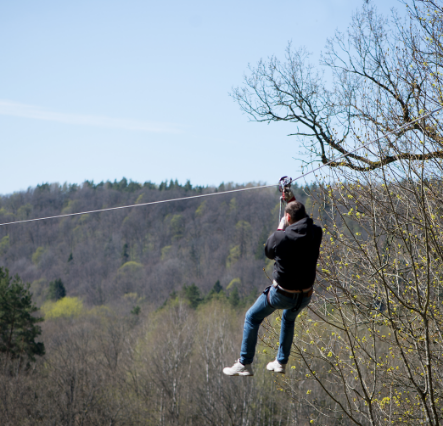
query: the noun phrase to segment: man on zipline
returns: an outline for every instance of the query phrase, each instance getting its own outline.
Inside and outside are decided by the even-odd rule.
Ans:
[[[233,366],[224,368],[223,373],[230,376],[253,376],[252,365],[256,347],[259,327],[263,320],[277,309],[284,309],[281,322],[280,343],[276,360],[267,364],[268,370],[284,374],[293,340],[295,320],[301,310],[310,304],[316,273],[316,268],[322,236],[322,229],[318,226],[313,224],[313,220],[307,216],[304,205],[297,201],[292,201],[287,204],[284,215],[277,230],[268,238],[265,248],[265,253],[268,258],[275,260],[273,276],[273,285],[266,288],[246,314],[240,357]]]

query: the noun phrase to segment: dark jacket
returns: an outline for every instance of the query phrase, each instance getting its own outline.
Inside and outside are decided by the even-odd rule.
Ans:
[[[318,226],[314,224],[312,218],[306,217],[287,227],[284,231],[280,230],[275,231],[267,240],[265,248],[265,253],[268,258],[275,260],[273,276],[274,280],[282,287],[289,290],[300,290],[308,288],[314,284],[316,273],[316,268],[322,236],[322,229]]]

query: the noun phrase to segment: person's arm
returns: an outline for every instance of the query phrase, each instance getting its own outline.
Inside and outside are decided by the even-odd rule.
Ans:
[[[265,255],[270,259],[274,259],[276,255],[275,250],[275,249],[277,245],[281,240],[284,236],[284,229],[286,228],[287,224],[287,223],[284,216],[281,220],[277,230],[272,234],[270,236],[267,240],[265,247]]]
[[[284,230],[287,226],[287,221],[285,217],[285,215],[284,215],[281,220],[277,229],[278,230]]]
[[[275,257],[275,233],[273,233],[267,240],[265,247],[265,255],[270,259],[274,259]]]

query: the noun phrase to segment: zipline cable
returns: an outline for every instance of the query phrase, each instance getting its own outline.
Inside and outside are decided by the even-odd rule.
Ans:
[[[340,156],[306,173],[291,180],[293,182],[307,175],[315,172],[349,155],[352,154],[360,149],[365,148],[379,141],[384,138],[404,129],[408,127],[412,124],[434,114],[442,110],[443,107],[440,107],[424,115],[419,117],[392,131],[385,134],[374,140]],[[396,158],[396,155],[392,156]]]
[[[50,219],[60,218],[101,212],[110,211],[129,208],[136,207],[146,206],[165,203],[177,201],[181,201],[205,197],[218,195],[237,192],[250,190],[255,189],[261,189],[265,188],[274,187],[278,185],[265,185],[263,186],[250,187],[206,194],[202,194],[193,196],[170,199],[144,203],[135,204],[123,206],[108,208],[94,210],[75,213],[71,213],[52,216],[32,219],[29,219],[5,223],[1,223],[0,226],[8,225],[12,224],[39,221]]]
[[[191,196],[157,201],[152,202],[135,204],[123,206],[100,209],[93,210],[75,213],[70,213],[32,219],[28,219],[4,223],[0,223],[0,226],[40,221],[59,218],[111,211],[129,208],[146,206],[193,199],[239,192],[251,190],[269,188],[278,186],[278,184],[271,185],[265,185],[231,190]],[[396,129],[383,135],[376,139],[334,159],[316,168],[293,179],[292,182],[293,182],[317,171],[359,150],[375,143],[382,139],[406,128],[416,122],[434,114],[442,110],[443,106],[432,111],[415,119]]]

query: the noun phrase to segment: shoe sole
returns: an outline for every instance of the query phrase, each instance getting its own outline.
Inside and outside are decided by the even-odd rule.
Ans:
[[[234,376],[252,376],[250,377],[254,376],[254,374],[248,373],[242,373],[228,374],[224,372],[222,373],[225,374],[225,375],[233,377]]]
[[[285,374],[285,370],[279,371],[275,371],[277,370],[267,368],[268,371],[274,372],[280,374]]]

